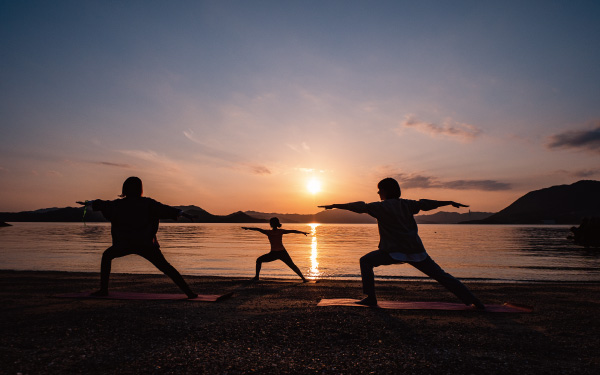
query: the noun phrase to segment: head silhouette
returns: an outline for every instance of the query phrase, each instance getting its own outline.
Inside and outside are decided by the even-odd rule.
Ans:
[[[269,222],[271,227],[274,229],[276,229],[282,226],[282,225],[277,217],[272,217]]]
[[[400,198],[401,194],[401,190],[399,184],[395,179],[391,178],[386,178],[381,180],[378,184],[379,193],[385,197],[385,199]]]
[[[137,177],[131,177],[127,178],[123,184],[121,197],[133,198],[137,197],[141,197],[143,193],[143,187],[141,179]]]

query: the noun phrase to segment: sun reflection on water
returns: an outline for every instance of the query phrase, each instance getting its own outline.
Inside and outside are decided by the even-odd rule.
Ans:
[[[318,278],[321,276],[321,272],[319,270],[319,264],[317,259],[318,257],[318,244],[316,230],[320,224],[316,223],[307,224],[311,227],[310,236],[311,234],[311,249],[310,264],[310,268],[308,274],[309,278]]]
[[[428,252],[446,271],[459,278],[477,280],[530,282],[547,281],[599,282],[600,278],[600,254],[575,245],[566,238],[569,233],[569,225],[532,226],[510,225],[484,226],[478,225],[422,224],[418,230]],[[111,244],[109,223],[61,223],[18,223],[0,230],[0,270],[66,271],[71,272],[98,272],[101,255]],[[250,278],[254,274],[253,265],[256,257],[264,253],[266,244],[262,236],[249,236],[240,229],[240,224],[202,223],[161,223],[158,235],[162,250],[169,262],[184,275]],[[360,280],[359,258],[367,252],[377,248],[379,238],[376,224],[321,224],[289,223],[286,227],[310,233],[310,241],[305,236],[289,236],[287,240],[294,260],[307,278],[314,279],[338,278]],[[159,270],[139,256],[122,257],[113,263],[114,272],[161,274]],[[382,267],[376,271],[379,278],[408,279],[427,277],[416,269],[406,266]],[[295,273],[281,262],[263,270],[270,278],[295,278]]]

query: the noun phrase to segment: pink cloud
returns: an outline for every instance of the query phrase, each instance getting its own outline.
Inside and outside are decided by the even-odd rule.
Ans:
[[[472,141],[482,133],[481,129],[473,125],[455,122],[450,119],[444,120],[443,124],[430,123],[419,120],[413,115],[407,115],[398,129],[399,133],[404,128],[412,128],[422,133],[435,137],[442,136],[456,139],[460,141],[467,142]]]

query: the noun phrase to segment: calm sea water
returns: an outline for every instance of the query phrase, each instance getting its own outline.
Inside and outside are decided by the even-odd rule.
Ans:
[[[419,225],[420,234],[430,256],[448,272],[459,278],[474,281],[600,281],[600,252],[587,250],[571,243],[566,237],[569,233],[568,226],[452,225]],[[0,270],[41,270],[98,272],[102,253],[110,244],[110,225],[105,223],[35,223],[13,223],[12,227],[0,228]],[[158,237],[167,260],[185,275],[199,275],[253,277],[255,258],[269,250],[267,237],[257,232],[243,231],[240,224],[161,224]],[[356,279],[360,276],[358,260],[362,255],[377,248],[378,234],[376,225],[362,224],[285,224],[283,228],[307,231],[310,235],[289,234],[284,236],[284,243],[293,260],[308,277]],[[160,273],[153,266],[140,257],[132,255],[113,261],[113,272],[136,273]],[[407,264],[378,267],[375,274],[380,278],[399,279],[416,279],[424,276]],[[261,274],[266,277],[287,278],[297,277],[280,261],[264,264]]]

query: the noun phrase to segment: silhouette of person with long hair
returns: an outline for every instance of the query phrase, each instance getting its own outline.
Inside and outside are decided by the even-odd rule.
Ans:
[[[100,289],[92,294],[96,296],[104,296],[108,295],[109,278],[111,269],[111,263],[113,259],[132,254],[136,254],[146,259],[161,271],[172,279],[175,283],[190,299],[196,298],[197,294],[192,291],[181,275],[165,258],[160,249],[156,235],[159,225],[159,219],[177,219],[180,215],[190,219],[194,217],[176,208],[168,206],[146,197],[142,197],[143,191],[142,181],[137,177],[128,177],[122,187],[121,199],[111,201],[99,200],[86,201],[78,203],[86,206],[90,205],[94,211],[101,211],[104,217],[111,222],[112,246],[103,252],[101,263],[101,284]]]
[[[360,265],[363,288],[363,292],[368,296],[358,303],[363,305],[372,306],[377,306],[373,268],[384,265],[407,263],[411,265],[440,283],[467,305],[473,305],[478,309],[484,309],[484,305],[458,280],[446,272],[438,265],[432,259],[427,253],[418,234],[418,229],[414,216],[420,211],[427,211],[448,205],[458,208],[468,206],[451,201],[439,201],[422,199],[418,201],[404,199],[400,199],[401,191],[398,182],[392,178],[385,178],[378,183],[380,201],[371,203],[357,202],[342,204],[334,204],[318,206],[327,209],[342,209],[360,213],[366,213],[377,219],[378,227],[380,236],[379,249],[371,252],[360,258]]]
[[[266,235],[267,236],[271,246],[270,252],[257,258],[256,263],[256,276],[251,280],[255,281],[259,280],[259,276],[262,264],[266,262],[271,262],[277,260],[281,260],[300,277],[304,283],[308,281],[303,275],[299,269],[294,263],[284,246],[282,240],[284,234],[293,233],[308,235],[308,233],[296,230],[289,230],[279,229],[282,225],[277,217],[272,217],[269,222],[272,229],[268,230],[252,227],[243,227],[241,229],[257,231]]]

